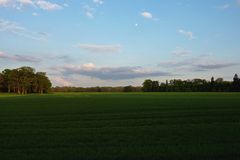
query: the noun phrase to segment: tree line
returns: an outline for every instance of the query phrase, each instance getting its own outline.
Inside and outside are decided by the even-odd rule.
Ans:
[[[66,87],[68,86],[62,87],[53,87],[52,90],[54,92],[143,92],[195,92],[239,92],[240,90],[240,79],[239,79],[237,74],[236,73],[232,81],[224,81],[223,78],[217,78],[215,81],[214,77],[213,77],[208,81],[204,79],[197,79],[187,80],[175,79],[168,81],[168,80],[164,83],[159,83],[159,81],[154,81],[150,79],[145,80],[142,85],[144,85],[142,87],[138,86],[130,86],[120,87],[122,86],[116,87],[90,87],[86,88],[80,87]]]
[[[240,92],[240,80],[237,74],[235,74],[232,82],[228,81],[224,81],[223,78],[218,78],[215,80],[213,76],[210,81],[208,81],[204,79],[199,79],[187,80],[175,79],[168,81],[168,80],[164,83],[159,83],[159,81],[153,81],[149,79],[145,80],[143,83],[142,91],[147,92]]]
[[[52,87],[51,89],[52,84],[48,77],[47,77],[45,72],[36,72],[34,68],[25,66],[20,68],[12,69],[6,69],[0,72],[0,92],[16,93],[20,94],[35,93],[46,93],[50,91],[53,92],[143,92],[203,92],[240,92],[240,79],[237,74],[235,74],[232,81],[224,81],[223,78],[218,78],[215,80],[213,76],[209,81],[203,79],[197,79],[187,80],[175,79],[168,81],[168,80],[164,83],[159,83],[159,81],[155,81],[148,79],[143,82],[142,86],[108,87],[90,87],[86,88],[80,87]]]
[[[85,87],[87,88],[81,87],[68,87],[66,86],[62,87],[56,86],[58,87],[54,87],[50,90],[53,92],[140,92],[142,91],[142,87],[129,86],[121,87],[123,86],[115,87],[98,87],[100,86],[94,87]]]
[[[50,89],[52,85],[51,82],[48,77],[47,77],[45,72],[35,72],[35,69],[31,67],[25,66],[22,67],[14,69],[7,69],[3,70],[0,74],[0,92],[16,93],[20,94],[35,93],[47,93]]]

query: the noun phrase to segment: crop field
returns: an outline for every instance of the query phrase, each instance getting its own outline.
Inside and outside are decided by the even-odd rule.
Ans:
[[[152,160],[169,159],[186,160],[190,159],[219,160],[227,160],[240,159],[240,93],[55,93],[44,95],[32,95],[20,96],[16,95],[0,94],[0,160],[75,160],[118,160],[122,159],[127,160]]]

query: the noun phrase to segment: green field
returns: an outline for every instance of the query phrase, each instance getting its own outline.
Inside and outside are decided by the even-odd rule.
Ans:
[[[69,93],[67,94],[33,95],[23,96],[0,94],[0,160],[27,160],[31,159],[42,160],[83,160],[87,159],[92,160],[98,159],[107,160],[125,159],[138,160],[182,159],[183,160],[191,159],[218,160],[224,159],[228,160],[235,159],[240,159],[240,93]]]

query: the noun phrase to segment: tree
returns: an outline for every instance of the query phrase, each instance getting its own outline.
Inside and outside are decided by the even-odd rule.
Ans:
[[[10,70],[11,69],[5,69],[2,73],[0,77],[0,89],[9,93],[12,92],[20,94],[35,93],[40,92],[38,93],[43,93],[48,92],[51,86],[51,82],[50,81],[44,72],[39,72],[35,73],[35,69],[27,66],[24,66],[19,68]]]
[[[35,69],[34,69],[30,67],[24,67],[26,66],[22,67],[18,69],[21,76],[20,77],[20,81],[21,93],[24,94],[28,93],[28,90],[29,92],[32,85],[34,79],[34,75]]]
[[[159,90],[159,82],[157,81],[152,81],[152,92],[158,92]]]
[[[11,70],[11,71],[9,75],[9,82],[11,86],[11,90],[12,89],[14,93],[16,93],[20,94],[21,92],[20,83],[20,79],[21,75],[20,74],[19,69],[15,69]]]
[[[131,86],[125,86],[123,89],[124,92],[133,92],[133,87]]]
[[[215,81],[213,76],[210,81],[208,81],[204,79],[183,80],[179,79],[173,79],[169,81],[167,79],[166,83],[160,83],[162,84],[158,87],[158,91],[163,92],[213,92],[211,91],[218,92],[223,92],[236,91],[240,91],[240,80],[236,74],[233,82],[224,81],[223,78],[217,78]],[[156,91],[154,86],[158,86],[159,84],[157,81],[145,80],[143,84],[143,91],[147,92],[150,91]]]
[[[36,81],[35,84],[36,82],[36,86],[38,93],[44,94],[42,93],[47,92],[48,92],[49,88],[50,90],[51,85],[52,85],[50,81],[46,75],[46,73],[44,72],[37,72],[35,76],[36,76],[37,83]]]
[[[232,90],[232,91],[239,92],[240,90],[240,80],[237,74],[235,74],[233,79]]]
[[[6,70],[2,71],[4,82],[4,84],[3,84],[5,87],[5,89],[6,87],[9,94],[11,91],[11,72],[13,72],[9,69],[4,69]]]
[[[4,80],[3,75],[4,74],[0,73],[0,91],[3,91],[4,89]]]
[[[222,83],[224,81],[223,78],[217,78],[215,82],[218,83]]]
[[[233,82],[237,83],[239,80],[238,76],[239,75],[235,74],[233,80]]]
[[[214,77],[212,77],[211,80],[211,85],[215,85],[214,84],[215,80],[214,82]]]
[[[143,82],[143,86],[142,90],[145,92],[152,92],[152,80],[148,79]]]

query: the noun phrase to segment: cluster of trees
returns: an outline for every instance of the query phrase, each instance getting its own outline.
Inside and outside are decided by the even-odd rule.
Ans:
[[[86,88],[80,87],[60,87],[56,86],[58,87],[54,87],[50,90],[53,92],[140,92],[142,91],[142,87],[124,86],[126,87],[90,87]]]
[[[240,79],[239,79],[237,74],[236,73],[233,79],[233,82],[228,81],[224,81],[223,78],[218,78],[215,80],[213,76],[210,81],[204,80],[206,79],[199,79],[187,80],[175,79],[168,81],[165,82],[167,83],[161,83],[161,84],[157,81],[153,81],[149,79],[144,81],[142,89],[145,92],[239,92],[240,90]]]
[[[49,91],[52,85],[48,77],[47,77],[45,72],[35,72],[35,70],[34,68],[23,66],[25,67],[22,67],[14,69],[6,69],[1,72],[3,73],[0,73],[0,92],[6,92],[11,93],[11,92],[20,94],[35,93],[45,93]]]

